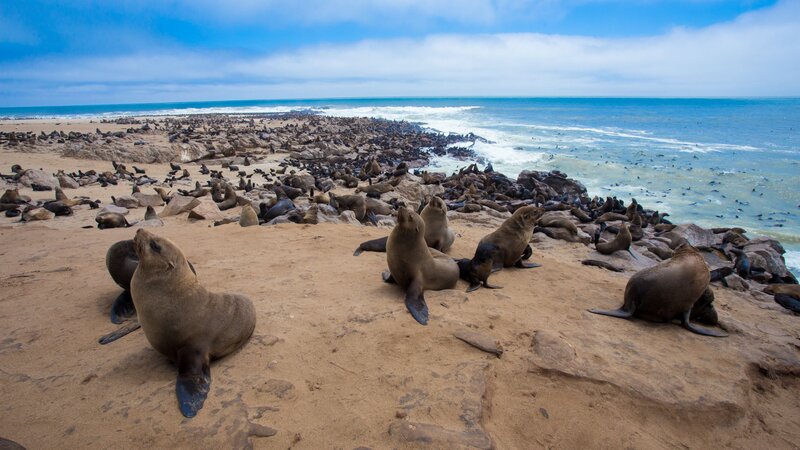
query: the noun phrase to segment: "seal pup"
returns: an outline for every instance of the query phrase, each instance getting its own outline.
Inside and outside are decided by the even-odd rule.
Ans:
[[[488,275],[505,267],[533,268],[540,267],[539,264],[524,262],[532,255],[532,250],[529,244],[534,232],[534,226],[545,211],[541,208],[534,206],[525,206],[518,209],[495,231],[481,239],[472,260],[458,260],[462,278],[471,283],[466,292],[474,291],[482,285],[489,288],[500,288],[488,284]]]
[[[97,215],[95,219],[98,224],[99,229],[115,228],[128,227],[130,226],[125,216],[121,214],[113,212],[104,212]]]
[[[589,309],[592,313],[621,318],[635,317],[654,322],[669,322],[676,319],[687,329],[698,334],[717,337],[726,337],[726,333],[694,325],[690,320],[696,304],[700,303],[695,315],[704,317],[706,322],[711,321],[711,313],[713,309],[713,318],[716,322],[716,312],[713,307],[713,295],[707,294],[710,278],[710,273],[703,257],[694,247],[685,244],[678,248],[671,259],[638,272],[631,277],[626,286],[623,305],[619,309],[613,310]]]
[[[454,288],[459,278],[459,268],[455,261],[443,253],[428,247],[425,241],[425,224],[418,214],[402,206],[397,212],[397,225],[393,228],[386,245],[388,272],[383,274],[384,282],[395,283],[405,290],[405,303],[413,318],[423,325],[428,324],[429,311],[424,296],[424,290],[437,290]]]
[[[210,388],[210,361],[223,357],[241,347],[250,337],[254,329],[256,318],[254,305],[250,299],[242,295],[210,292],[200,284],[181,250],[169,240],[155,235],[144,229],[138,229],[134,239],[134,246],[140,261],[131,281],[131,293],[141,326],[149,343],[158,351],[176,363],[178,370],[176,392],[182,414],[186,417],[193,418],[202,407]]]
[[[454,242],[455,236],[454,232],[448,227],[448,222],[446,214],[447,207],[444,201],[439,197],[432,195],[420,215],[425,224],[425,240],[428,246],[444,253],[448,251]]]
[[[242,210],[239,222],[239,226],[245,227],[259,225],[259,220],[257,215],[255,211],[250,204],[247,204],[242,207]]]
[[[597,251],[602,254],[609,255],[619,250],[627,250],[635,259],[636,257],[630,249],[633,240],[627,224],[622,223],[616,237],[612,240],[608,242],[598,242],[599,238],[598,234],[595,235],[595,246]]]

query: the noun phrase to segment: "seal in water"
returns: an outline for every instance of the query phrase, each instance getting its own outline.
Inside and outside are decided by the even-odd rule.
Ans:
[[[590,309],[592,313],[622,318],[636,317],[653,322],[667,322],[678,319],[684,327],[695,333],[708,336],[725,337],[726,333],[694,325],[691,321],[692,312],[704,322],[716,322],[716,312],[713,306],[713,296],[708,288],[710,277],[708,268],[701,254],[692,246],[685,244],[678,248],[672,258],[659,264],[638,272],[630,278],[626,286],[623,305],[618,310],[606,310]]]
[[[422,325],[427,325],[429,312],[424,296],[424,290],[437,290],[454,288],[460,275],[458,265],[448,256],[436,250],[428,248],[424,238],[426,225],[419,215],[402,206],[397,213],[398,222],[391,232],[386,247],[389,271],[384,273],[384,281],[397,284],[406,291],[405,303],[412,316]]]

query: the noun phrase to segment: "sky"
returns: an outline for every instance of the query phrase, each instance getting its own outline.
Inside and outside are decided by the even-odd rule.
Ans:
[[[227,0],[0,0],[0,107],[261,99],[396,97],[517,96],[726,97],[800,96],[800,0],[307,0]]]

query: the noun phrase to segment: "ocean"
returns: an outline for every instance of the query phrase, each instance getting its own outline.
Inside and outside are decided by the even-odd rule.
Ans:
[[[474,133],[487,140],[474,143],[473,150],[500,171],[513,178],[522,170],[560,170],[584,183],[591,195],[616,195],[628,201],[633,197],[647,207],[668,212],[673,222],[694,222],[703,226],[741,226],[752,236],[762,234],[778,238],[787,249],[786,264],[800,277],[800,99],[632,99],[598,98],[396,98],[390,99],[365,99],[246,101],[12,108],[0,108],[0,118],[29,118],[113,117],[127,115],[170,115],[208,113],[269,113],[302,110],[337,116],[364,116],[411,121],[438,132]],[[431,169],[449,172],[467,163],[445,157],[433,160]]]

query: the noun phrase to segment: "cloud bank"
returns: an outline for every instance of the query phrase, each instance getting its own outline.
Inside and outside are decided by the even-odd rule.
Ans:
[[[416,96],[643,96],[666,97],[800,96],[800,2],[791,0],[767,9],[745,14],[733,21],[698,29],[675,29],[658,36],[631,38],[604,38],[526,33],[512,34],[439,34],[417,39],[366,40],[345,44],[308,46],[296,50],[257,55],[199,52],[177,49],[140,52],[103,57],[33,59],[0,67],[0,105],[9,106],[239,99]]]

